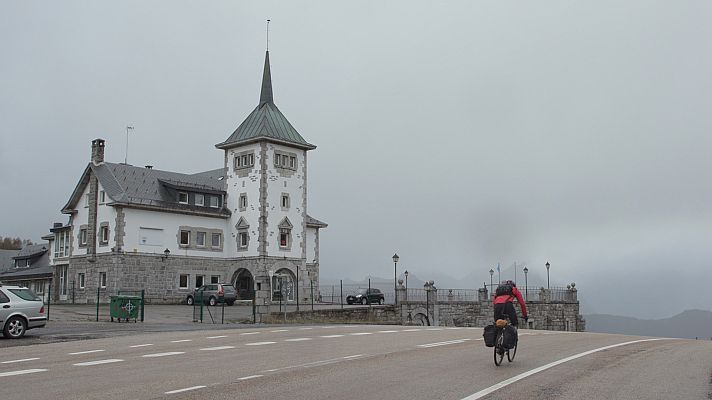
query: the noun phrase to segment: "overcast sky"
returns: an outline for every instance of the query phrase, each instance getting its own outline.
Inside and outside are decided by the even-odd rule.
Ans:
[[[330,224],[321,234],[322,281],[393,276],[392,253],[401,255],[400,267],[441,287],[477,287],[489,279],[489,268],[527,263],[531,284],[546,284],[545,262],[550,261],[552,286],[576,282],[585,312],[664,318],[690,308],[712,309],[712,183],[712,47],[712,3],[708,1],[645,1],[545,2],[381,2],[260,2],[102,1],[61,2],[3,1],[0,5],[0,235],[39,240],[55,221],[67,221],[60,213],[90,158],[90,141],[98,136],[107,140],[106,160],[124,162],[127,124],[136,127],[129,139],[128,163],[190,174],[223,166],[223,152],[213,147],[227,138],[257,104],[265,49],[265,19],[271,18],[270,46],[275,102],[305,139],[319,147],[309,153],[309,214]]]

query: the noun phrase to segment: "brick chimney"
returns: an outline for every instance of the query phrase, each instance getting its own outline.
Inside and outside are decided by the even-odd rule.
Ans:
[[[92,152],[91,161],[96,165],[104,162],[104,153],[105,141],[102,139],[96,139],[92,141]]]

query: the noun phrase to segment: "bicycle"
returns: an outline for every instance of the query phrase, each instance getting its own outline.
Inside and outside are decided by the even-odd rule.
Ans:
[[[494,362],[496,366],[500,366],[506,353],[509,363],[513,361],[516,355],[517,350],[518,340],[516,340],[513,349],[508,349],[504,347],[504,331],[508,325],[510,325],[509,318],[505,319],[498,319],[495,324],[496,328],[496,336],[494,350]]]

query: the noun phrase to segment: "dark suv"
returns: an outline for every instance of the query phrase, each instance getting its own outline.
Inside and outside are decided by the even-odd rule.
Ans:
[[[193,290],[193,292],[187,296],[186,301],[187,305],[192,305],[202,297],[204,303],[213,306],[220,302],[224,302],[231,307],[235,302],[237,298],[237,292],[232,284],[220,283],[214,284],[207,284]]]
[[[359,289],[356,295],[349,295],[346,299],[348,304],[354,304],[359,303],[364,305],[374,303],[380,304],[384,304],[385,299],[383,294],[380,290],[375,288],[369,289]]]

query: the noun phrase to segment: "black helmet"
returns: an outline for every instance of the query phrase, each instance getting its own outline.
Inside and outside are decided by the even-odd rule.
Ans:
[[[508,280],[504,283],[511,285],[512,287],[516,287],[516,283],[515,282],[511,280]]]

